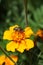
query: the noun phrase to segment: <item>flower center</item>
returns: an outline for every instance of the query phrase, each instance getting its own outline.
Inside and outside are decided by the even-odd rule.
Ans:
[[[14,41],[19,42],[25,38],[25,35],[23,31],[15,31],[12,33],[12,37]]]

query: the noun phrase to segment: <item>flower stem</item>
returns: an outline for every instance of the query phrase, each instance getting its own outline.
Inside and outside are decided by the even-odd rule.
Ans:
[[[25,16],[25,22],[27,28],[28,25],[27,14],[27,0],[24,0],[24,4]]]
[[[5,55],[16,65],[15,61],[11,58],[5,50],[0,46],[0,48]]]

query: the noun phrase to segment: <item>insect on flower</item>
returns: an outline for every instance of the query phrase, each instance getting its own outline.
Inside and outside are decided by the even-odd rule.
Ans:
[[[23,29],[20,27],[15,27],[14,30],[16,31],[23,32]]]
[[[9,27],[9,29],[4,32],[3,39],[11,40],[13,40],[9,42],[6,46],[7,51],[10,51],[15,52],[16,50],[22,53],[25,51],[23,50],[27,50],[27,51],[32,48],[34,47],[34,43],[33,40],[29,39],[28,40],[27,37],[30,38],[31,35],[33,35],[33,32],[31,28],[29,27],[25,27],[27,28],[23,29],[19,26],[18,25],[14,25],[14,26]],[[30,45],[30,43],[31,43],[31,44]]]

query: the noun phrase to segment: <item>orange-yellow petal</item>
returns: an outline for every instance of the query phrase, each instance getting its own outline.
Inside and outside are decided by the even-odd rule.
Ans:
[[[34,42],[32,40],[28,39],[24,40],[26,41],[26,50],[29,50],[34,47]]]
[[[12,35],[12,31],[6,30],[3,35],[3,39],[12,40],[12,36],[10,35]]]
[[[17,25],[13,25],[15,26],[12,26],[8,29],[12,31],[14,31],[12,30],[16,27],[20,27]]]
[[[23,53],[26,47],[25,45],[25,41],[23,39],[20,44],[19,42],[19,47],[16,49],[20,52]]]
[[[15,49],[18,48],[18,43],[17,43],[13,41],[12,41],[10,42],[6,45],[7,52],[8,51],[16,52],[15,51]]]
[[[18,60],[18,56],[11,55],[11,56],[14,60],[16,63]]]
[[[5,61],[5,55],[1,55],[0,58],[0,65],[2,65]]]
[[[25,33],[25,37],[30,37],[33,33],[32,29],[29,27],[27,27],[24,29]]]
[[[42,38],[43,38],[43,30],[40,30],[40,29],[36,32],[36,36],[38,36]]]
[[[5,65],[16,65],[7,57],[5,61]],[[16,63],[18,61],[18,57],[13,55],[11,57]]]

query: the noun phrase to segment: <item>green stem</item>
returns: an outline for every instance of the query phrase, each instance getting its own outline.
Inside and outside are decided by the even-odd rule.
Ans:
[[[11,58],[5,50],[0,46],[0,48],[5,55],[16,65],[15,61]]]
[[[25,16],[25,21],[26,19],[25,23],[27,27],[28,25],[27,14],[27,0],[24,0],[24,4]]]

